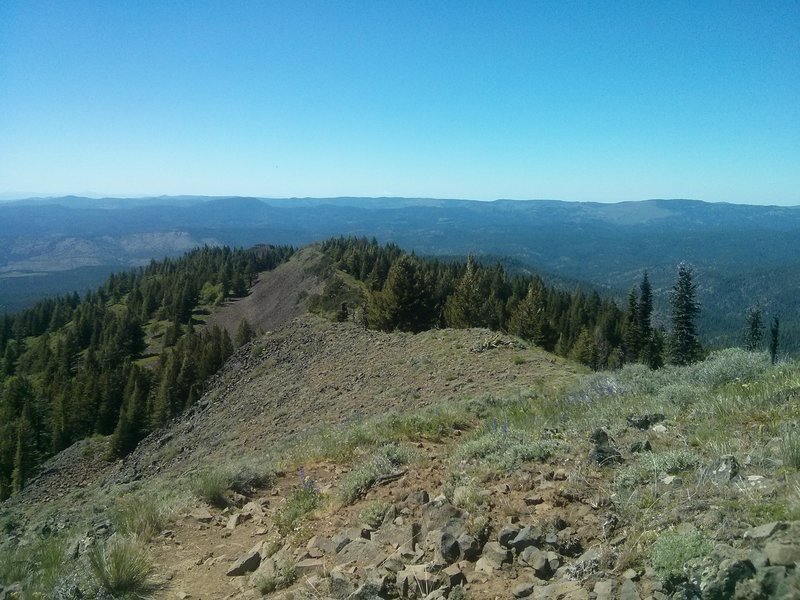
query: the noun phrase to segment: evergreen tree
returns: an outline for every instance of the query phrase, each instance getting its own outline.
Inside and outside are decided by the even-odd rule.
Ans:
[[[748,309],[746,316],[746,325],[744,337],[744,346],[746,350],[753,352],[759,349],[763,336],[763,327],[761,311],[757,307],[752,307]]]
[[[651,321],[653,305],[652,288],[649,280],[648,273],[645,269],[640,286],[638,306],[638,310],[640,345],[641,348],[646,347],[652,335],[652,325]]]
[[[598,368],[598,349],[593,336],[585,327],[580,333],[575,343],[569,353],[569,358],[588,366],[595,370]]]
[[[238,348],[251,341],[254,337],[254,333],[248,321],[244,318],[242,318],[239,323],[233,341],[236,348]]]
[[[779,320],[778,316],[774,316],[770,328],[770,335],[769,350],[772,364],[776,364],[779,345]]]
[[[130,379],[126,389],[130,390],[127,394],[126,400],[121,410],[117,426],[114,432],[111,444],[112,455],[123,456],[132,451],[147,432],[147,417],[146,413],[148,389],[146,377],[135,367],[131,372]]]
[[[644,363],[652,369],[658,369],[662,367],[664,363],[664,352],[666,335],[663,328],[655,328],[651,330],[651,334],[646,346],[643,351],[643,357]]]
[[[31,476],[36,464],[36,459],[33,440],[35,433],[32,426],[25,414],[18,421],[17,427],[16,448],[14,459],[12,477],[12,488],[14,492],[20,491]]]
[[[635,288],[632,288],[629,293],[628,300],[628,307],[625,316],[623,326],[624,360],[627,363],[631,363],[636,362],[639,358],[642,343],[642,339],[640,325],[641,324],[639,312],[640,308],[639,300]]]
[[[233,343],[227,331],[223,329],[221,335],[221,340],[220,345],[221,347],[222,361],[220,366],[225,363],[228,359],[232,355],[234,350]]]
[[[653,300],[652,289],[647,271],[645,269],[640,287],[639,303],[638,307],[640,344],[639,355],[639,360],[654,369],[658,368],[663,365],[663,336],[659,338],[659,333],[653,328],[652,321]]]
[[[152,415],[150,416],[152,427],[159,427],[163,425],[171,418],[177,414],[182,407],[182,402],[178,401],[177,396],[177,383],[180,367],[175,357],[175,352],[168,351],[161,372],[160,382],[154,399]]]
[[[180,410],[187,408],[193,404],[199,397],[197,386],[198,376],[198,371],[196,367],[196,359],[191,352],[187,352],[183,358],[177,380],[177,393],[178,397],[182,403]]]
[[[549,330],[545,315],[545,310],[542,284],[538,281],[538,285],[534,283],[530,284],[525,298],[518,302],[509,321],[509,332],[531,342],[541,347],[545,347],[549,339]]]
[[[464,328],[482,326],[486,326],[487,316],[486,304],[488,299],[486,294],[482,289],[479,269],[470,255],[467,261],[466,269],[454,292],[448,299],[445,306],[445,315],[448,326],[455,328]]]
[[[672,363],[678,365],[686,365],[697,361],[701,356],[701,346],[696,331],[695,321],[700,312],[700,306],[696,299],[696,285],[692,280],[692,268],[688,265],[682,262],[678,267],[678,276],[672,290],[670,301],[672,313],[672,330],[670,340],[670,358]]]
[[[369,321],[374,327],[387,331],[395,330],[417,332],[427,329],[433,321],[433,301],[428,284],[417,259],[406,255],[395,261],[390,267],[383,290],[370,294]]]

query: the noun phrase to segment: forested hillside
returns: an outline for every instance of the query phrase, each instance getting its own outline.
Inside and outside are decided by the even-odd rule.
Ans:
[[[234,349],[229,334],[216,327],[203,331],[196,329],[210,309],[227,298],[245,295],[257,273],[274,268],[292,254],[292,248],[260,246],[247,250],[218,247],[197,249],[178,259],[167,259],[130,272],[111,275],[103,286],[80,297],[76,294],[45,300],[15,316],[4,316],[0,329],[0,499],[21,488],[44,459],[86,436],[113,434],[112,453],[122,455],[131,450],[143,436],[192,404],[201,394],[204,381],[219,368]]]
[[[366,285],[367,291],[364,306],[356,308],[356,318],[361,319],[370,327],[387,331],[399,330],[416,332],[435,327],[483,327],[511,333],[559,355],[569,357],[595,369],[618,367],[627,362],[643,361],[656,368],[664,362],[665,333],[651,325],[652,292],[645,272],[640,294],[626,310],[621,310],[612,299],[600,296],[597,291],[586,292],[578,288],[571,292],[547,285],[539,276],[509,275],[501,265],[485,266],[474,260],[445,262],[432,259],[420,259],[392,244],[381,246],[375,240],[340,238],[327,241],[321,245],[337,267]],[[328,305],[335,305],[337,295],[345,286],[334,278],[326,291]]]

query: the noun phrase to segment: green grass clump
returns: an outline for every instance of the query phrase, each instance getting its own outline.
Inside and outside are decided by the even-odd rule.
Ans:
[[[17,583],[21,584],[26,597],[50,597],[58,584],[68,575],[70,566],[66,553],[66,539],[61,536],[55,536],[39,539],[33,544],[0,551],[0,584],[5,586]]]
[[[767,499],[760,495],[755,497],[745,496],[726,501],[720,503],[727,513],[740,515],[749,525],[756,526],[777,521],[791,521],[800,520],[800,502],[794,501],[790,498],[780,499]]]
[[[299,487],[295,488],[287,499],[285,503],[276,513],[274,519],[275,524],[281,534],[285,535],[294,530],[297,526],[309,513],[318,508],[322,501],[322,494],[309,482],[305,482]]]
[[[110,595],[115,598],[120,597],[141,599],[150,598],[156,587],[152,579],[154,572],[154,567],[145,549],[133,539],[115,535],[105,542],[96,544],[89,553],[89,562],[91,570],[98,584]]]
[[[390,413],[377,427],[384,440],[391,441],[417,441],[424,440],[439,441],[455,430],[466,430],[472,423],[470,416],[461,406],[448,406],[432,408],[417,412]]]
[[[138,538],[145,542],[150,540],[166,528],[168,517],[166,508],[162,500],[152,495],[139,495],[135,496],[125,496],[119,500],[112,516],[117,531],[121,534]]]
[[[478,464],[482,463],[490,467],[497,467],[505,472],[510,472],[526,462],[543,460],[550,456],[553,450],[553,442],[540,440],[528,432],[509,427],[504,430],[486,430],[471,440],[463,444],[455,453],[456,460],[466,463]]]
[[[660,404],[682,408],[694,405],[701,401],[704,393],[702,389],[695,385],[683,382],[677,382],[665,386],[659,390],[656,396]]]
[[[652,545],[650,558],[653,566],[664,578],[673,575],[679,575],[682,571],[684,564],[688,561],[708,555],[713,549],[713,543],[700,532],[686,534],[670,531],[660,535]]]
[[[274,575],[258,575],[254,582],[256,587],[263,596],[278,590],[286,588],[292,585],[297,578],[295,570],[291,565],[278,570]]]
[[[359,515],[361,522],[376,530],[381,525],[389,507],[387,503],[380,501],[375,501],[366,505]]]
[[[785,467],[800,470],[800,431],[792,428],[786,428],[781,435],[779,445],[780,457]]]
[[[417,455],[408,447],[392,443],[384,445],[377,449],[369,459],[353,469],[346,475],[340,486],[339,495],[341,500],[346,504],[350,504],[363,495],[375,482],[381,476],[390,474],[399,467],[413,460]]]
[[[406,413],[393,412],[346,427],[326,428],[309,433],[305,440],[292,453],[293,462],[302,463],[311,460],[329,460],[339,463],[350,462],[362,449],[378,447],[388,442],[419,441],[423,440],[440,441],[456,430],[466,430],[473,424],[474,418],[464,406],[453,404]]]
[[[199,499],[213,506],[224,509],[228,504],[228,499],[225,493],[229,490],[246,495],[252,494],[255,490],[271,486],[275,480],[273,471],[265,467],[247,462],[227,469],[209,468],[199,471],[190,480],[190,490]]]
[[[0,551],[0,584],[7,585],[23,581],[28,573],[31,549],[17,547],[17,548]]]
[[[190,488],[193,494],[199,499],[211,505],[220,508],[225,508],[228,504],[228,500],[225,493],[228,489],[232,481],[232,477],[229,472],[214,468],[201,471],[193,476],[190,481]]]
[[[480,489],[471,482],[464,485],[460,485],[453,490],[452,499],[453,505],[466,511],[471,514],[475,514],[483,507],[488,505],[489,499],[485,494],[482,494]]]
[[[654,482],[658,477],[682,473],[696,469],[700,464],[700,458],[691,451],[684,449],[680,449],[659,453],[650,453],[639,456],[639,463],[619,470],[616,475],[614,482],[617,489],[630,489],[641,484]]]

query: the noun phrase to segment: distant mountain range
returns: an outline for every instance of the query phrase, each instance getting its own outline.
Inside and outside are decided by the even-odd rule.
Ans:
[[[196,245],[304,244],[336,235],[373,236],[425,255],[454,256],[468,254],[508,257],[512,268],[535,271],[556,282],[584,282],[622,298],[628,289],[639,282],[644,268],[649,271],[661,314],[679,261],[693,264],[703,307],[702,332],[707,343],[717,345],[737,344],[746,307],[759,304],[766,315],[781,314],[784,349],[800,350],[800,207],[752,206],[682,200],[653,200],[612,204],[551,201],[477,201],[397,198],[323,198],[267,199],[236,197],[89,198],[69,196],[61,198],[36,198],[0,203],[0,312],[17,310],[46,293],[60,292],[97,284],[109,271],[142,264],[153,258],[179,254]]]

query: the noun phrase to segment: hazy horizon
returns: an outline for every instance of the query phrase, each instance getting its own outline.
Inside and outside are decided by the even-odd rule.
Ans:
[[[261,200],[322,200],[343,198],[372,199],[377,200],[386,199],[456,201],[481,202],[513,201],[518,202],[558,202],[581,203],[617,204],[656,201],[685,201],[700,202],[712,204],[731,204],[749,206],[757,206],[800,207],[800,202],[794,204],[764,203],[741,201],[707,200],[696,198],[659,198],[655,197],[632,200],[605,200],[549,198],[450,198],[427,196],[412,197],[406,196],[362,196],[351,194],[332,196],[279,196],[222,194],[218,195],[198,194],[149,194],[137,195],[115,194],[101,194],[92,192],[47,194],[43,193],[0,193],[0,202],[13,202],[38,199],[55,199],[68,197],[85,198],[98,200],[105,199],[134,200],[138,199],[179,198],[205,198],[209,199],[242,198],[253,198]]]

